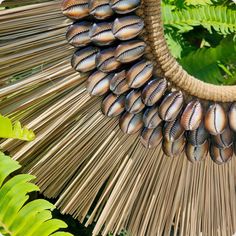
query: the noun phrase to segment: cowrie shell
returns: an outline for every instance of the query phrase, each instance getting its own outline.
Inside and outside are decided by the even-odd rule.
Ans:
[[[204,126],[204,123],[202,122],[199,127],[195,130],[187,132],[187,138],[188,142],[192,144],[194,146],[202,145],[208,138],[209,135]]]
[[[195,146],[190,143],[189,142],[186,146],[186,155],[189,161],[193,162],[192,163],[201,161],[201,160],[205,159],[208,153],[209,149],[209,144],[207,140],[202,144],[197,146]]]
[[[126,99],[125,106],[127,111],[131,113],[138,113],[142,111],[145,107],[145,105],[142,101],[141,95],[141,91],[139,90],[133,90],[131,91],[130,91],[126,97]]]
[[[217,135],[213,136],[212,137],[213,140],[215,145],[216,146],[220,148],[225,148],[231,146],[233,142],[233,134],[231,130],[227,127],[222,133]]]
[[[98,69],[104,72],[109,72],[113,71],[117,69],[121,66],[121,63],[119,61],[118,62],[114,56],[114,48],[106,48],[108,49],[104,49],[99,52],[96,57],[96,65]]]
[[[96,61],[95,63],[96,56],[99,51],[99,49],[95,47],[90,46],[82,49],[77,50],[74,54],[73,54],[71,62],[72,66],[76,71],[81,72],[88,72],[96,68]]]
[[[116,59],[122,63],[128,63],[136,60],[142,56],[144,54],[146,45],[143,41],[139,40],[133,40],[131,41],[125,42],[120,44],[116,49],[115,51],[115,55]]]
[[[98,23],[94,23],[91,28],[89,32],[89,37],[90,35],[91,40],[95,45],[104,46],[112,44],[116,39],[115,38],[114,33],[113,35],[111,28],[112,30],[112,23],[105,22],[102,22]]]
[[[120,95],[118,94],[122,94],[128,91],[129,89],[128,82],[127,84],[126,77],[126,72],[127,71],[123,70],[120,72],[116,73],[113,77],[110,82],[110,90],[114,93]]]
[[[143,119],[144,125],[146,128],[152,129],[157,127],[162,121],[160,117],[159,118],[158,108],[156,106],[152,106],[154,107],[147,108],[144,113],[143,115]]]
[[[212,105],[211,105],[208,110],[205,116],[205,126],[209,133],[213,135],[221,134],[223,132],[227,125],[227,117],[224,108],[220,105],[216,103]]]
[[[108,74],[100,71],[96,71],[92,74],[91,74],[87,80],[87,82],[86,86],[87,90],[91,95],[96,96],[100,96],[106,94],[109,90],[110,86],[110,82],[113,76],[113,74]]]
[[[108,116],[109,117],[115,117],[121,114],[125,109],[125,96],[122,95],[120,96],[115,95],[111,93],[107,95],[102,102],[101,109],[104,115]]]
[[[173,142],[178,139],[182,136],[183,136],[185,130],[184,129],[181,125],[180,123],[180,119],[176,119],[170,122],[166,122],[164,126],[164,138],[169,141]]]
[[[111,0],[110,3],[112,8],[116,13],[121,14],[126,14],[136,10],[139,6],[141,2],[140,0]]]
[[[161,143],[162,139],[162,128],[163,127],[159,126],[153,129],[144,128],[142,132],[141,131],[141,136],[140,138],[141,142],[144,146],[146,148],[154,148],[158,146]]]
[[[133,65],[128,71],[126,76],[129,87],[134,88],[138,88],[142,86],[144,84],[151,78],[153,71],[153,65],[151,61],[147,61],[143,60]]]
[[[90,26],[91,28],[91,23],[89,22],[84,21],[80,22],[77,22],[68,27],[67,34],[66,32],[66,37],[69,43],[75,47],[82,47],[87,45],[91,42],[89,34]]]
[[[218,164],[220,165],[226,163],[232,159],[233,153],[233,145],[230,146],[226,148],[222,149],[215,146],[216,145],[211,145],[210,151],[210,155],[213,161]]]
[[[167,81],[164,79],[153,79],[145,86],[142,93],[142,97],[144,102],[147,106],[152,106],[159,101],[165,92],[167,88]]]
[[[231,129],[236,132],[236,102],[232,104],[228,113],[229,123]]]
[[[85,17],[89,15],[89,0],[63,0],[61,7],[63,14],[68,17],[72,19],[73,19],[77,20]]]
[[[112,16],[114,13],[109,3],[111,1],[107,0],[90,0],[89,5],[90,14],[92,15],[97,19],[101,20],[106,19]]]
[[[181,121],[180,121],[182,126],[183,126],[185,130],[194,130],[198,128],[203,118],[203,109],[201,103],[197,100],[193,101],[191,101],[186,107],[181,117]]]
[[[167,156],[172,157],[176,157],[180,155],[183,151],[185,146],[185,143],[186,141],[184,136],[181,136],[180,138],[173,142],[169,141],[165,139],[163,139],[163,141],[162,148],[163,146],[163,151]]]
[[[142,19],[140,17],[133,15],[129,15],[131,16],[126,16],[118,18],[116,18],[113,24],[112,31],[116,38],[120,40],[127,40],[132,39],[139,35],[142,31],[144,27],[144,23]]]
[[[173,121],[177,116],[181,110],[183,105],[183,95],[181,91],[176,91],[167,95],[162,102],[159,108],[159,114],[162,119],[166,121]]]
[[[142,129],[143,125],[142,117],[142,113],[134,114],[128,113],[130,112],[125,112],[121,117],[119,122],[121,130],[125,133],[129,134],[133,134],[136,133]]]

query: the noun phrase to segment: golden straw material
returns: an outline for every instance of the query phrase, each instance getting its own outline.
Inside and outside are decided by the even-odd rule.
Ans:
[[[142,6],[140,10],[144,16],[146,34],[147,34],[149,46],[151,47],[151,51],[155,59],[160,65],[164,73],[165,77],[180,89],[191,95],[195,96],[202,99],[220,102],[229,102],[236,101],[236,85],[232,86],[226,86],[214,85],[207,83],[203,82],[188,74],[175,59],[172,55],[171,55],[164,37],[164,33],[163,26],[161,18],[161,0],[142,0]]]
[[[175,158],[166,157],[159,145],[156,149],[145,149],[141,144],[137,135],[124,135],[119,129],[117,119],[109,119],[100,112],[101,99],[90,97],[85,88],[87,75],[77,73],[71,68],[70,59],[73,51],[64,38],[68,22],[62,15],[60,9],[60,0],[32,5],[28,5],[10,10],[5,10],[0,12],[0,112],[9,116],[13,119],[20,119],[24,125],[34,130],[36,134],[36,139],[28,143],[12,140],[3,141],[0,147],[23,165],[22,171],[36,175],[36,181],[45,197],[57,198],[56,204],[62,213],[69,214],[87,225],[95,222],[94,235],[101,234],[105,236],[109,232],[116,234],[125,229],[133,236],[150,236],[171,235],[191,236],[195,235],[212,236],[232,236],[236,231],[236,196],[235,192],[236,178],[236,158],[234,154],[231,161],[223,165],[217,165],[212,162],[209,155],[201,162],[193,164],[187,160],[185,154]],[[157,27],[159,23],[153,21],[158,14],[157,1],[144,1],[147,11],[153,10],[153,16],[149,16],[149,20]],[[148,39],[147,43],[153,46],[154,41]],[[9,2],[17,4],[18,0]],[[147,15],[146,24],[149,22]],[[151,29],[146,26],[146,31]],[[144,35],[149,38],[149,33]]]

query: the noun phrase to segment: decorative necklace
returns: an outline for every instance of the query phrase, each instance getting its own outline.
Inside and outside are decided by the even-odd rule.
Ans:
[[[68,42],[77,48],[72,58],[72,68],[81,73],[89,73],[87,84],[87,91],[93,96],[104,96],[101,108],[103,113],[109,117],[120,116],[119,123],[121,129],[124,133],[131,134],[140,132],[140,141],[147,148],[155,148],[162,143],[162,147],[165,154],[172,157],[178,156],[185,150],[187,158],[192,162],[200,161],[206,157],[209,151],[212,160],[218,164],[228,162],[232,157],[234,152],[233,141],[233,131],[236,131],[236,102],[229,107],[217,103],[218,101],[231,102],[236,98],[235,86],[222,87],[206,84],[197,80],[186,73],[169,53],[164,37],[161,22],[160,1],[154,0],[144,0],[141,5],[141,0],[79,0],[75,1],[65,0],[62,5],[63,14],[75,21],[69,28],[66,35]],[[156,67],[159,63],[164,72],[164,77],[159,76]],[[206,106],[200,99],[215,101]],[[195,96],[189,98],[189,94]],[[137,15],[134,13],[138,8]]]
[[[1,27],[1,84],[0,88],[1,106],[1,113],[21,122],[36,133],[36,139],[31,142],[22,142],[14,140],[1,140],[1,150],[9,154],[22,165],[21,172],[33,174],[42,194],[48,198],[54,198],[57,208],[64,214],[69,214],[93,231],[92,235],[117,235],[124,230],[133,236],[177,235],[230,236],[236,233],[236,196],[235,192],[236,180],[236,164],[235,153],[228,163],[218,166],[210,158],[209,149],[214,148],[211,152],[214,160],[221,163],[228,159],[223,157],[231,156],[235,114],[233,102],[236,101],[235,86],[217,86],[201,82],[185,72],[170,54],[163,35],[163,26],[160,20],[160,0],[146,0],[135,6],[136,10],[124,15],[116,12],[115,7],[104,1],[103,7],[96,7],[96,12],[91,10],[91,1],[75,1],[65,7],[64,14],[85,14],[82,18],[73,20],[73,24],[61,14],[61,0],[36,0],[37,4],[32,0],[7,0],[2,3],[6,8],[0,16]],[[144,26],[139,35],[126,41],[120,40],[108,28],[106,34],[93,32],[94,37],[90,37],[92,26],[113,26],[116,19],[120,28],[119,34],[129,27],[126,36],[141,26],[135,21],[130,25],[131,15],[143,22]],[[66,28],[71,24],[69,30],[78,29],[76,35],[71,41],[79,40],[75,50],[75,55],[83,56],[82,68],[97,67],[87,72],[76,72],[71,66],[70,60],[74,50],[65,39]],[[76,53],[94,47],[97,51],[95,60],[88,60],[90,54]],[[119,68],[110,72],[103,72],[100,68],[108,67],[108,62]],[[100,39],[111,40],[115,37],[114,43],[103,46],[99,45]],[[134,0],[126,1],[117,1],[129,10],[130,3],[134,4]],[[118,124],[119,119],[125,132],[138,131],[133,135],[123,134]],[[104,20],[94,18],[108,13],[112,15]],[[204,159],[193,165],[186,157],[185,152],[190,153],[189,159],[193,161]],[[151,66],[151,76],[140,88],[138,83],[142,83],[150,71]],[[127,74],[133,66],[135,70],[129,75],[131,79],[128,84]],[[182,118],[187,106],[189,113],[186,120]],[[112,61],[104,59],[116,51]],[[102,112],[115,118],[110,119],[103,115],[100,109],[102,100]],[[102,97],[91,97],[85,88],[87,83],[88,92]],[[227,122],[226,128],[220,126],[224,118]],[[162,150],[162,146],[167,154],[178,158],[168,158]],[[212,133],[205,129],[206,123]],[[206,122],[207,113],[210,121],[216,122]],[[103,63],[97,64],[98,57]],[[120,20],[125,17],[130,17],[125,21]],[[178,156],[179,149],[184,151]],[[212,11],[212,18],[217,11]],[[141,109],[137,114],[134,109]],[[223,118],[218,119],[222,112]],[[99,4],[103,1],[95,1]],[[214,158],[217,154],[219,159]]]

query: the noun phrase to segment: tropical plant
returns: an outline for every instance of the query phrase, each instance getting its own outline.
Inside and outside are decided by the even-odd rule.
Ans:
[[[17,121],[13,124],[11,120],[7,117],[5,117],[0,114],[0,138],[13,138],[28,141],[32,141],[35,137],[35,135],[33,131],[28,129],[25,127],[22,128],[21,122]]]
[[[235,38],[236,26],[236,4],[231,1],[223,0],[218,1],[208,0],[187,0],[183,1],[175,0],[165,0],[162,5],[163,11],[163,18],[165,26],[165,34],[168,45],[173,55],[179,62],[189,73],[206,82],[214,84],[236,84],[236,42]]]
[[[40,190],[36,185],[30,182],[36,177],[28,174],[18,174],[11,178],[8,176],[12,173],[17,170],[21,167],[17,162],[13,160],[8,156],[4,155],[4,153],[0,152],[0,221],[0,235],[13,236],[46,236],[50,235],[57,236],[70,236],[70,233],[62,232],[55,232],[60,228],[66,228],[67,226],[62,220],[52,219],[51,209],[52,210],[56,207],[46,200],[40,199],[29,201],[29,193]]]

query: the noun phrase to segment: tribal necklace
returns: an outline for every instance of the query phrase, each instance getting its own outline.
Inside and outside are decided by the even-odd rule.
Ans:
[[[71,61],[72,67],[81,74],[85,73],[88,77],[86,87],[91,96],[103,96],[101,107],[103,114],[109,117],[119,117],[119,127],[125,134],[132,134],[139,133],[141,143],[147,148],[155,148],[160,145],[167,156],[173,157],[178,156],[184,151],[191,162],[197,162],[203,160],[209,154],[213,161],[219,165],[228,162],[232,157],[235,149],[234,134],[236,130],[236,103],[232,102],[236,100],[236,86],[217,86],[204,83],[187,74],[170,54],[165,41],[161,19],[161,10],[160,1],[156,0],[101,0],[64,0],[62,4],[62,13],[73,21],[66,34],[67,41],[76,48]]]

